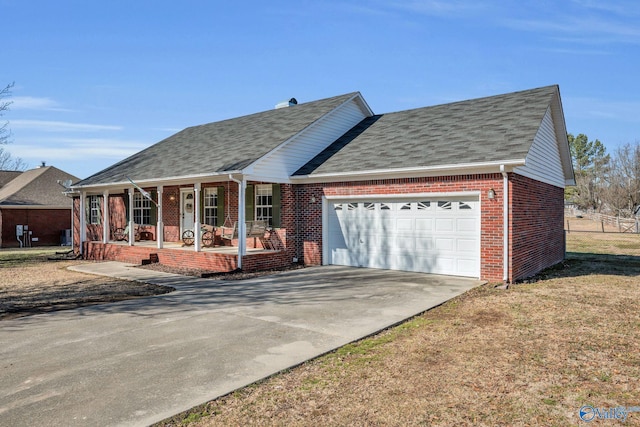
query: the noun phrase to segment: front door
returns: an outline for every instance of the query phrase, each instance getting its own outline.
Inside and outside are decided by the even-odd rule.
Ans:
[[[181,192],[181,206],[180,204],[181,226],[180,235],[182,236],[185,230],[194,230],[195,214],[195,208],[194,191],[191,189],[182,189]]]

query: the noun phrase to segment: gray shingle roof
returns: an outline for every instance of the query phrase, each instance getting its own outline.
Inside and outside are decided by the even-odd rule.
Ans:
[[[58,180],[63,181],[69,180],[78,181],[78,178],[52,166],[48,166],[32,169],[21,173],[5,185],[0,190],[0,207],[13,206],[32,206],[58,208],[63,207],[71,208],[71,200],[63,194],[64,188],[57,183]]]
[[[384,170],[417,167],[427,167],[524,159],[529,150],[547,109],[558,92],[558,87],[554,85],[535,89],[447,104],[380,115],[367,118],[297,171],[294,175],[305,175]]]
[[[330,98],[267,111],[241,117],[188,128],[116,164],[77,183],[79,186],[125,182],[127,176],[135,181],[151,180],[175,177],[220,173],[239,170],[247,166],[310,125],[317,120],[354,96],[356,92]]]

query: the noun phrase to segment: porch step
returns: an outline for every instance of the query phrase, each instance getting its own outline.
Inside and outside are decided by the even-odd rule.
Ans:
[[[151,253],[153,254],[149,254],[149,259],[146,259],[142,260],[142,265],[148,265],[153,263],[157,263],[159,262],[159,258],[157,253]]]

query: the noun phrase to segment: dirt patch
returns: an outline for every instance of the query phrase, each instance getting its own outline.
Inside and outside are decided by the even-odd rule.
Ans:
[[[173,288],[86,274],[68,270],[68,266],[89,262],[76,260],[70,261],[50,261],[50,257],[55,256],[55,250],[0,251],[0,320],[10,319],[30,315],[131,299],[171,292]]]

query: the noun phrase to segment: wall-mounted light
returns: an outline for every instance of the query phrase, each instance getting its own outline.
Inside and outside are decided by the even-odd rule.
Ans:
[[[169,197],[169,201],[173,203],[176,201],[176,196],[173,194],[172,193]]]
[[[314,197],[313,194],[310,198],[310,203],[315,203],[316,201],[315,195]]]
[[[496,195],[496,193],[494,189],[492,187],[490,190],[489,188],[487,195],[488,199],[492,199],[491,200],[495,199]]]

